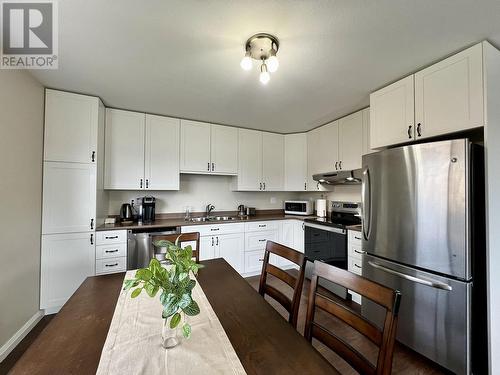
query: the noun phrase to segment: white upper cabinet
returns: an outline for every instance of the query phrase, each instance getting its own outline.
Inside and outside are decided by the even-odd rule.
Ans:
[[[416,138],[425,138],[483,126],[484,122],[483,95],[483,70],[482,45],[478,44],[435,64],[415,74],[415,116]]]
[[[313,174],[320,173],[321,163],[321,159],[322,155],[319,149],[319,144],[321,136],[319,127],[308,132],[307,133],[307,191],[319,191],[319,184],[311,178]]]
[[[96,224],[96,166],[91,164],[56,162],[44,162],[43,195],[42,234],[48,234],[78,232],[82,232],[95,230]]]
[[[97,158],[97,137],[99,106],[100,98],[47,89],[45,96],[45,124],[44,147],[44,161],[51,161],[74,162],[83,163],[94,163]]]
[[[339,163],[339,121],[333,121],[319,128],[319,143],[315,148],[319,156],[319,168],[318,172],[323,173],[340,170]]]
[[[210,160],[210,152],[211,142],[210,138],[211,130],[211,125],[206,123],[186,120],[181,120],[181,125],[180,168],[181,172],[190,173],[210,173],[211,169]]]
[[[235,190],[246,191],[255,191],[262,190],[262,132],[253,130],[242,129],[238,129],[238,175],[236,179],[236,183]]]
[[[105,154],[105,189],[111,189],[138,190],[145,188],[144,173],[145,141],[145,114],[128,111],[112,109],[106,109]]]
[[[370,148],[370,108],[365,108],[367,109],[362,110],[363,124],[363,136],[362,134],[363,140],[362,153],[363,155],[375,152],[377,151]]]
[[[295,134],[285,135],[284,139],[285,155],[285,191],[302,191],[307,190],[307,137],[306,133]]]
[[[411,141],[414,137],[414,77],[412,75],[370,94],[370,147],[373,149]]]
[[[236,175],[238,167],[238,129],[234,127],[215,125],[211,125],[211,171],[218,174],[223,174]]]
[[[284,136],[279,134],[264,132],[262,134],[262,180],[263,186],[262,190],[271,191],[284,191]]]
[[[179,190],[179,163],[180,131],[180,120],[178,119],[152,115],[146,115],[145,164],[145,181],[144,188],[152,190]]]
[[[339,142],[338,151],[339,155],[338,166],[339,170],[352,170],[361,168],[362,164],[363,140],[363,111],[359,111],[340,119],[338,122],[338,130],[339,128],[338,137]]]
[[[181,120],[180,165],[181,173],[210,174],[233,175],[237,174],[238,159],[238,130],[233,127],[224,126],[186,120]]]

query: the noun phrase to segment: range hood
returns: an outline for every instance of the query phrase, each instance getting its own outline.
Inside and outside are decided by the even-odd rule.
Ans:
[[[362,172],[361,168],[356,170],[348,171],[339,171],[313,175],[313,179],[318,182],[322,184],[333,185],[357,185],[361,184]]]

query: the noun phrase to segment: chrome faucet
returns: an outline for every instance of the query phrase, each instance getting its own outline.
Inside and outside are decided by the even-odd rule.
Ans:
[[[215,209],[215,206],[211,204],[208,204],[206,207],[206,216],[209,216],[211,212]]]

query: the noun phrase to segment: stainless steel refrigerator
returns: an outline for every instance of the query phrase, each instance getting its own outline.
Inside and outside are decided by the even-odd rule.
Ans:
[[[402,296],[397,335],[399,341],[446,368],[458,374],[487,373],[486,278],[485,255],[484,148],[463,139],[406,146],[390,149],[364,156],[362,193],[363,205],[363,276],[400,291]],[[362,315],[381,325],[383,311],[371,301],[362,299]]]

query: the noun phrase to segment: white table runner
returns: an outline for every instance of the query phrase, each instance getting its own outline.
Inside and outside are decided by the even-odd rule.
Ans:
[[[103,348],[97,374],[101,375],[118,374],[177,374],[246,374],[246,373],[225,332],[202,289],[198,282],[192,292],[194,300],[198,302],[201,311],[199,315],[187,318],[192,328],[192,333],[189,339],[181,338],[181,343],[176,347],[169,349],[164,349],[161,344],[161,336],[163,321],[161,316],[162,306],[159,300],[159,294],[154,298],[150,298],[144,291],[136,298],[132,299],[129,292],[120,294],[114,313],[108,334]],[[132,279],[136,271],[128,271],[125,278]]]

